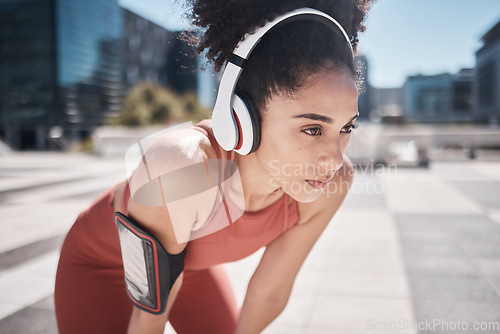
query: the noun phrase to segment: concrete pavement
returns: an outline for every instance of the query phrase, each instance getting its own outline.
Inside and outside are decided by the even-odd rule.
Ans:
[[[358,167],[354,184],[345,202],[314,247],[299,273],[286,309],[264,332],[269,334],[290,333],[326,334],[333,333],[500,333],[500,311],[500,159],[431,162],[430,169],[383,167]],[[122,158],[102,158],[81,154],[35,153],[13,153],[0,158],[0,275],[0,333],[56,333],[52,296],[59,247],[65,234],[80,211],[86,208],[103,190],[126,177]],[[226,265],[240,305],[245,295],[246,286],[263,253],[262,249],[249,257]],[[175,333],[169,325],[165,333]]]

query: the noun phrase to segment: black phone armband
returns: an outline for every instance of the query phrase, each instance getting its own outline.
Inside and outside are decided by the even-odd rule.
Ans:
[[[137,223],[130,218],[120,212],[114,212],[114,218],[118,232],[120,243],[124,269],[124,278],[128,297],[134,305],[145,311],[155,314],[162,314],[165,310],[168,296],[173,284],[184,268],[184,260],[187,247],[180,253],[173,255],[168,253],[157,239],[139,227]]]

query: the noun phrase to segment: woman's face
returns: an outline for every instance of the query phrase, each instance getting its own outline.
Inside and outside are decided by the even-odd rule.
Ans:
[[[335,173],[343,164],[343,157],[349,141],[351,128],[358,113],[357,101],[358,97],[358,91],[353,76],[347,68],[336,70],[324,70],[309,77],[307,85],[299,90],[292,96],[274,96],[266,105],[267,109],[263,114],[261,140],[260,146],[254,154],[260,164],[269,174],[274,187],[280,187],[293,198],[300,202],[310,202],[316,200],[326,189],[318,189],[321,185],[310,181],[324,181],[333,177]]]

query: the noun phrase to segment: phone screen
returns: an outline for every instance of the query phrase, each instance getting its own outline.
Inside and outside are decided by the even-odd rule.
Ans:
[[[155,280],[153,250],[150,242],[142,239],[133,233],[125,226],[118,221],[117,227],[120,240],[122,256],[125,274],[125,278],[126,286],[131,296],[141,304],[150,308],[156,309],[157,305],[156,301]]]

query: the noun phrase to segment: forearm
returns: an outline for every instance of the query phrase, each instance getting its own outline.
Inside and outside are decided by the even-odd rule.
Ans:
[[[166,322],[166,317],[163,315],[155,315],[142,311],[134,306],[130,320],[128,328],[127,334],[148,333],[155,334],[163,334]]]
[[[250,295],[247,292],[240,314],[235,334],[257,334],[262,332],[284,309],[287,303],[287,299],[274,300]]]
[[[170,311],[181,288],[183,280],[183,271],[176,280],[171,289],[167,300],[166,309],[162,314],[153,314],[143,311],[137,307],[133,307],[133,311],[129,322],[127,334],[149,333],[154,334],[162,334],[169,316]]]

